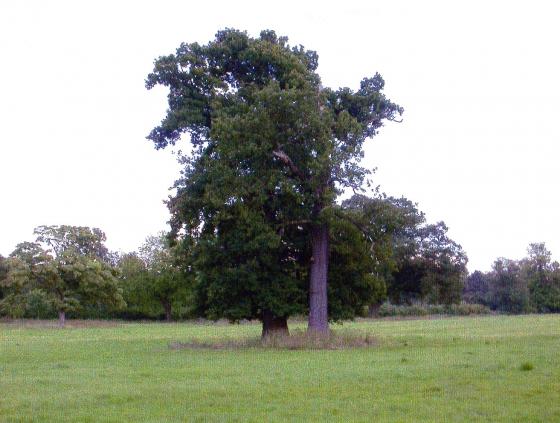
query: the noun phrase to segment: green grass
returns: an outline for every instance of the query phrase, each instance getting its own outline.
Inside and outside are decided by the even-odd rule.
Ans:
[[[259,325],[120,324],[113,327],[51,328],[32,328],[0,323],[0,421],[13,422],[77,422],[270,421],[282,421],[499,422],[560,422],[560,315],[496,316],[398,321],[394,320],[366,321],[345,324],[344,328],[356,328],[377,336],[377,347],[345,350],[302,351],[250,349],[230,350],[170,349],[168,344],[193,339],[213,339],[258,336]]]

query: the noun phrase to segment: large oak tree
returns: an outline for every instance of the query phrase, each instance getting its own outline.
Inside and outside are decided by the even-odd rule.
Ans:
[[[227,29],[217,33],[214,40],[205,45],[182,43],[176,53],[158,58],[146,82],[148,89],[161,84],[169,89],[167,115],[148,137],[158,149],[175,144],[186,132],[193,146],[192,154],[183,157],[185,168],[176,186],[177,194],[169,201],[175,233],[201,238],[211,255],[226,250],[237,252],[237,258],[229,256],[231,267],[250,275],[252,286],[266,286],[284,297],[275,299],[275,295],[264,295],[258,304],[247,296],[241,303],[265,320],[266,313],[272,313],[270,319],[282,319],[300,305],[303,292],[309,299],[309,330],[324,333],[328,332],[328,319],[334,315],[327,305],[330,230],[336,198],[345,189],[362,190],[369,172],[360,165],[364,142],[375,135],[385,120],[394,120],[404,110],[383,95],[384,82],[379,74],[363,79],[358,90],[343,88],[335,90],[323,87],[317,71],[318,55],[302,46],[291,47],[286,37],[279,37],[272,31],[263,31],[257,39],[237,30]],[[308,287],[300,287],[302,257],[306,257],[302,236],[310,246],[305,274],[309,279]],[[240,236],[252,245],[232,247],[233,234],[241,230],[232,222],[244,222],[245,230]],[[203,291],[212,294],[223,292],[222,299],[235,287],[231,283]],[[224,311],[220,302],[209,299],[214,307],[218,303],[219,314]],[[256,288],[245,293],[252,295],[263,290]],[[289,297],[294,308],[285,308]],[[277,287],[270,286],[272,278],[279,283]],[[228,272],[221,275],[227,281]]]

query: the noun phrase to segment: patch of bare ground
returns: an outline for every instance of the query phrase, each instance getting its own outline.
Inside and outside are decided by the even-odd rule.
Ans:
[[[174,350],[187,349],[198,349],[227,350],[257,348],[264,349],[299,350],[336,350],[360,348],[369,348],[374,347],[378,344],[376,338],[370,334],[352,330],[345,330],[331,331],[329,335],[325,335],[311,334],[302,330],[296,330],[289,335],[283,334],[271,335],[264,338],[242,338],[236,339],[230,338],[206,339],[193,339],[186,342],[174,342],[169,344],[169,348]]]

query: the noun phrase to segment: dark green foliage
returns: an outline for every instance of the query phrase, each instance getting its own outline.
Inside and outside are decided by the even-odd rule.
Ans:
[[[195,254],[195,267],[199,273],[195,291],[199,313],[213,319],[225,317],[233,321],[250,318],[260,317],[264,310],[270,310],[275,316],[284,317],[305,311],[305,291],[301,276],[304,269],[300,269],[298,251],[294,251],[264,219],[244,208],[237,213],[231,212],[229,218],[221,220],[216,228],[216,234],[205,234],[199,241]]]

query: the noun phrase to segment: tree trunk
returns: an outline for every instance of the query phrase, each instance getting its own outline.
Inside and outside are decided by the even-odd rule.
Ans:
[[[273,313],[268,310],[264,310],[262,318],[262,338],[264,338],[273,335],[289,335],[288,325],[286,317],[278,317],[273,315]]]
[[[168,323],[169,322],[172,320],[172,306],[170,301],[162,301],[162,303],[165,313],[165,319]]]
[[[373,304],[370,304],[368,307],[368,313],[369,317],[377,317],[379,313],[380,307],[381,309],[381,304],[377,303]]]
[[[65,311],[60,311],[58,312],[59,320],[59,325],[61,328],[65,326]]]
[[[312,234],[312,255],[310,273],[309,310],[308,332],[322,335],[326,335],[329,331],[328,318],[327,278],[328,273],[329,243],[328,226],[325,224],[311,228]]]

